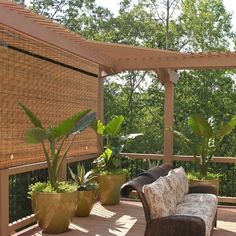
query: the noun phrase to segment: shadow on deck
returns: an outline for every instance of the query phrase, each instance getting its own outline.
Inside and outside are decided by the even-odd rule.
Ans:
[[[69,231],[57,236],[76,236],[80,235],[93,236],[110,236],[114,235],[121,236],[140,236],[144,235],[145,225],[144,213],[140,202],[126,201],[121,201],[120,205],[112,206],[102,206],[98,203],[96,203],[90,216],[83,218],[74,218]],[[217,227],[214,231],[213,236],[236,236],[236,208],[228,207],[222,207],[221,205],[218,209],[218,218]],[[29,228],[23,232],[16,235],[25,236],[49,236],[49,234],[43,234],[37,226],[32,226],[34,227]]]

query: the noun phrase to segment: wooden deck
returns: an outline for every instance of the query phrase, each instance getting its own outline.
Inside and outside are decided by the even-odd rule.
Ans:
[[[121,236],[140,236],[144,235],[145,223],[144,217],[144,213],[140,202],[126,201],[122,201],[119,205],[113,206],[101,206],[98,202],[94,207],[91,216],[83,218],[74,218],[70,231],[63,234],[59,234],[58,236],[76,236],[80,235],[93,236],[110,236],[114,235]],[[236,236],[236,208],[230,207],[221,207],[221,205],[218,209],[218,227],[214,231],[213,236]],[[32,227],[16,235],[25,236],[49,236],[49,234],[43,234],[37,226],[32,226]]]

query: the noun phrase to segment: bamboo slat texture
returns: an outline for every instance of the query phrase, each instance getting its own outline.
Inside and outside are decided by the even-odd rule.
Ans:
[[[39,145],[30,145],[24,142],[24,134],[26,130],[33,126],[18,106],[18,102],[22,102],[30,108],[43,122],[44,126],[54,125],[66,118],[82,110],[89,109],[98,112],[99,83],[98,78],[98,65],[48,44],[36,40],[4,26],[0,24],[0,128],[0,169],[11,167],[23,164],[35,163],[43,160],[43,154]],[[69,156],[89,154],[97,152],[97,138],[95,134],[92,130],[87,129],[84,133],[79,134],[72,147]]]

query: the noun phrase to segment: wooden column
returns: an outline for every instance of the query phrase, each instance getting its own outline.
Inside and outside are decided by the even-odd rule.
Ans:
[[[99,85],[98,88],[98,108],[97,119],[102,120],[100,121],[104,122],[104,79],[101,75],[102,71],[100,67],[99,69],[98,80]],[[101,153],[102,151],[102,146],[103,140],[102,142],[102,137],[98,136],[98,152]]]
[[[99,120],[104,121],[104,80],[102,76],[101,75],[101,70],[99,69],[98,79],[99,83],[98,92],[98,112],[97,116]]]
[[[174,85],[177,81],[178,80],[178,76],[176,72],[174,71],[164,69],[160,69],[156,72],[158,72],[159,79],[160,79],[163,84],[164,82],[165,92],[164,113],[164,163],[171,164],[173,163],[172,157],[173,155],[173,134],[169,129],[173,127],[174,121]]]
[[[166,81],[165,84],[165,95],[164,114],[164,162],[168,164],[172,164],[173,146],[173,134],[172,132],[168,130],[170,127],[173,127],[174,109],[174,86],[173,82],[169,81]]]
[[[2,169],[4,170],[0,170],[0,236],[8,236],[9,234],[9,194],[9,178],[8,169]]]

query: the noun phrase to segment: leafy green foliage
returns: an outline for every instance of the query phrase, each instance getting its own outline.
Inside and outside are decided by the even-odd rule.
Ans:
[[[70,173],[73,180],[76,182],[78,191],[84,191],[96,189],[98,186],[96,182],[95,181],[96,175],[94,175],[94,171],[89,171],[86,173],[83,165],[78,164],[77,167],[77,174],[74,174],[72,170],[69,168]]]
[[[74,140],[77,133],[82,132],[86,128],[94,121],[96,117],[95,113],[88,110],[80,112],[73,116],[65,120],[60,123],[55,127],[43,128],[41,122],[31,110],[21,103],[18,103],[35,127],[26,131],[25,138],[28,143],[32,144],[36,144],[40,143],[43,149],[48,168],[49,178],[52,189],[58,190],[58,178],[62,163],[66,156]],[[66,148],[64,152],[65,153],[61,153],[66,140],[68,139],[71,134],[73,136]],[[46,141],[49,145],[49,152],[45,145]],[[56,145],[58,141],[58,146]]]
[[[117,116],[115,117],[106,124],[108,125],[106,125],[104,130],[103,133],[106,136],[110,136],[114,137],[118,135],[120,131],[121,126],[124,120],[124,117],[122,116]]]
[[[60,182],[58,182],[58,185],[56,189],[54,188],[53,187],[50,182],[36,182],[36,183],[29,186],[29,190],[28,194],[30,198],[32,198],[34,194],[39,192],[50,193],[59,193],[72,192],[77,190],[77,186],[74,184],[69,183],[64,181]]]
[[[197,165],[200,172],[200,176],[204,179],[207,175],[208,168],[212,158],[217,148],[218,148],[224,137],[232,132],[236,125],[235,118],[236,120],[236,114],[230,121],[226,123],[220,128],[213,127],[213,125],[210,121],[205,119],[202,115],[194,115],[189,117],[188,122],[189,127],[195,136],[193,139],[187,137],[183,134],[177,131],[173,131],[176,136],[183,142],[195,157],[195,161]],[[196,157],[200,155],[200,158]]]
[[[216,173],[211,173],[207,172],[207,174],[203,176],[203,175],[200,174],[200,172],[189,172],[187,175],[188,180],[191,182],[191,180],[213,180],[218,179],[223,175]]]
[[[57,127],[51,128],[50,132],[52,137],[56,139],[56,138],[60,138],[66,135],[70,135],[71,133],[76,132],[77,127],[78,125],[78,131],[82,131],[85,128],[90,124],[88,121],[86,124],[87,126],[83,127],[83,126],[80,128],[80,123],[82,122],[82,118],[90,112],[90,110],[85,110],[87,111],[83,111],[63,121],[59,124],[58,123]],[[95,118],[93,115],[93,119]],[[81,124],[83,125],[83,123]]]
[[[139,136],[143,134],[130,134],[125,136],[121,136],[120,134],[121,126],[124,121],[124,117],[120,115],[121,116],[116,116],[105,125],[100,121],[95,122],[92,127],[94,128],[97,133],[105,138],[106,144],[103,152],[94,162],[96,165],[96,172],[101,173],[116,173],[123,172],[121,168],[121,161],[120,154],[122,151],[124,147],[124,142],[128,140],[129,139],[133,139],[138,136]]]
[[[38,127],[35,127],[37,128],[33,128],[28,130],[27,131],[25,135],[25,139],[27,143],[32,144],[37,144],[43,142],[46,138],[47,140],[47,133],[42,129]]]
[[[19,103],[19,105],[23,110],[29,118],[34,125],[35,127],[40,128],[42,129],[42,125],[41,122],[33,112],[24,105],[21,103]]]
[[[196,135],[201,136],[209,137],[211,136],[213,131],[211,126],[205,118],[201,115],[194,115],[190,117],[189,116],[188,123],[189,126]]]

